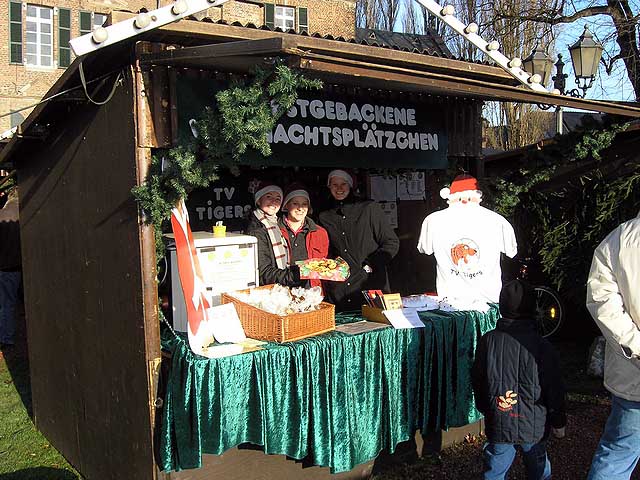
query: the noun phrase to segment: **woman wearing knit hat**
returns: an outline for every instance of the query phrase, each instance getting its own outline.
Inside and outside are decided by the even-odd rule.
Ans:
[[[326,289],[329,300],[335,304],[338,310],[352,310],[359,309],[362,301],[361,291],[367,289],[379,289],[388,292],[389,287],[387,271],[387,266],[399,250],[399,240],[378,205],[370,200],[363,201],[356,198],[353,193],[354,181],[352,175],[344,170],[339,169],[329,172],[327,185],[331,194],[332,207],[320,213],[319,221],[328,231],[330,242],[330,251],[333,256],[340,256],[346,260],[350,267],[351,276],[344,282],[327,282]]]
[[[282,210],[287,213],[279,221],[282,234],[287,239],[290,261],[293,265],[297,261],[312,258],[326,258],[328,254],[329,240],[326,230],[318,225],[306,215],[311,211],[309,192],[300,184],[293,184],[287,187]],[[309,280],[309,286],[320,286],[321,282],[317,280]]]
[[[288,286],[300,286],[301,282],[298,267],[291,264],[289,251],[286,240],[283,236],[278,221],[277,213],[282,205],[283,192],[280,187],[272,183],[262,182],[258,186],[254,196],[256,207],[250,215],[246,234],[257,237],[258,253],[258,264],[260,284],[264,285],[277,283]]]

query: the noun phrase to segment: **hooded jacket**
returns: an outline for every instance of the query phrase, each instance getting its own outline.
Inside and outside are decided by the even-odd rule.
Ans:
[[[595,251],[588,279],[586,306],[601,330],[606,340],[604,378],[604,385],[613,394],[629,401],[640,401],[640,293],[638,289],[640,284],[640,214],[636,218],[621,224],[608,235]]]
[[[341,256],[350,266],[350,277],[344,282],[324,282],[328,297],[338,310],[360,309],[363,300],[361,289],[380,289],[388,293],[389,286],[387,270],[388,265],[399,251],[399,240],[378,205],[372,201],[358,201],[351,195],[343,201],[334,201],[334,207],[320,213],[318,222],[327,230],[330,241],[330,252],[333,257]],[[365,265],[371,266],[372,272],[368,273],[363,269]]]
[[[477,409],[485,416],[485,429],[489,441],[493,443],[526,444],[538,443],[548,436],[550,428],[562,428],[566,425],[565,404],[565,389],[559,369],[559,359],[551,344],[538,333],[533,317],[514,307],[519,301],[504,302],[504,291],[518,281],[508,283],[503,289],[500,304],[501,312],[515,318],[502,318],[498,320],[496,329],[485,334],[479,342],[472,368],[472,381]]]

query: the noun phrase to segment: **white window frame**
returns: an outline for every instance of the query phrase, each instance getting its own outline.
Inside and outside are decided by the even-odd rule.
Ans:
[[[108,14],[107,14],[92,12],[92,31],[99,27],[103,26],[105,22],[106,22],[108,18]],[[102,19],[102,22],[98,21]]]
[[[296,20],[295,17],[295,7],[279,6],[275,6],[274,13],[274,27],[279,28],[283,30],[295,29]],[[287,26],[287,19],[293,23],[289,26]]]
[[[54,7],[41,6],[32,4],[26,4],[24,43],[24,62],[27,66],[56,69],[56,64],[53,51],[54,41]],[[28,42],[29,33],[35,33],[36,37],[36,54],[35,52],[36,63],[29,62],[29,57],[34,55],[27,53],[29,45],[33,45],[35,42]],[[50,40],[48,47],[48,55],[42,53],[44,47],[48,46],[42,42],[42,36],[49,34]],[[50,12],[49,19],[41,18],[41,12],[47,10]],[[49,56],[50,60],[49,64],[43,64],[43,57]],[[29,8],[35,8],[35,16],[29,16]],[[35,32],[29,29],[29,23],[35,23]],[[43,32],[43,25],[49,25],[49,32]]]

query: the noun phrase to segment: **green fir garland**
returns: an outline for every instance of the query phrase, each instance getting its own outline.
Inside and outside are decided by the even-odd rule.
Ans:
[[[272,131],[277,121],[297,100],[300,91],[322,89],[322,81],[306,78],[281,63],[277,63],[271,68],[258,68],[251,81],[236,81],[227,89],[216,93],[216,104],[205,108],[204,114],[196,123],[195,128],[198,136],[187,145],[182,145],[153,156],[148,175],[144,183],[132,189],[132,193],[145,215],[145,222],[154,225],[157,261],[164,257],[164,245],[162,239],[163,225],[171,218],[171,210],[181,198],[186,199],[193,189],[205,187],[218,178],[219,165],[232,163],[240,164],[246,154],[254,151],[266,157],[271,155],[271,148],[267,140],[267,134]]]
[[[612,144],[618,133],[625,130],[627,125],[612,124],[608,126],[588,125],[583,130],[559,137],[555,143],[526,157],[527,169],[515,169],[500,178],[492,180],[488,186],[490,203],[494,209],[509,218],[516,228],[523,256],[537,256],[549,280],[562,292],[564,297],[576,305],[583,305],[586,280],[595,247],[616,225],[636,214],[636,204],[640,194],[640,165],[633,163],[612,167],[613,158],[603,163],[602,152]],[[584,172],[576,175],[569,174],[574,170]],[[561,176],[569,180],[556,181]]]

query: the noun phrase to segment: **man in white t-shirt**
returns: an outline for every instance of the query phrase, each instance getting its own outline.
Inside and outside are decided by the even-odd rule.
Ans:
[[[435,254],[437,265],[437,273],[436,282],[438,295],[442,297],[476,300],[498,303],[501,286],[501,275],[500,258],[502,253],[512,258],[517,254],[517,244],[513,228],[504,217],[480,205],[482,194],[474,177],[465,174],[456,177],[449,188],[442,189],[440,194],[449,204],[448,208],[432,213],[425,218],[417,247],[420,252],[428,255]]]

